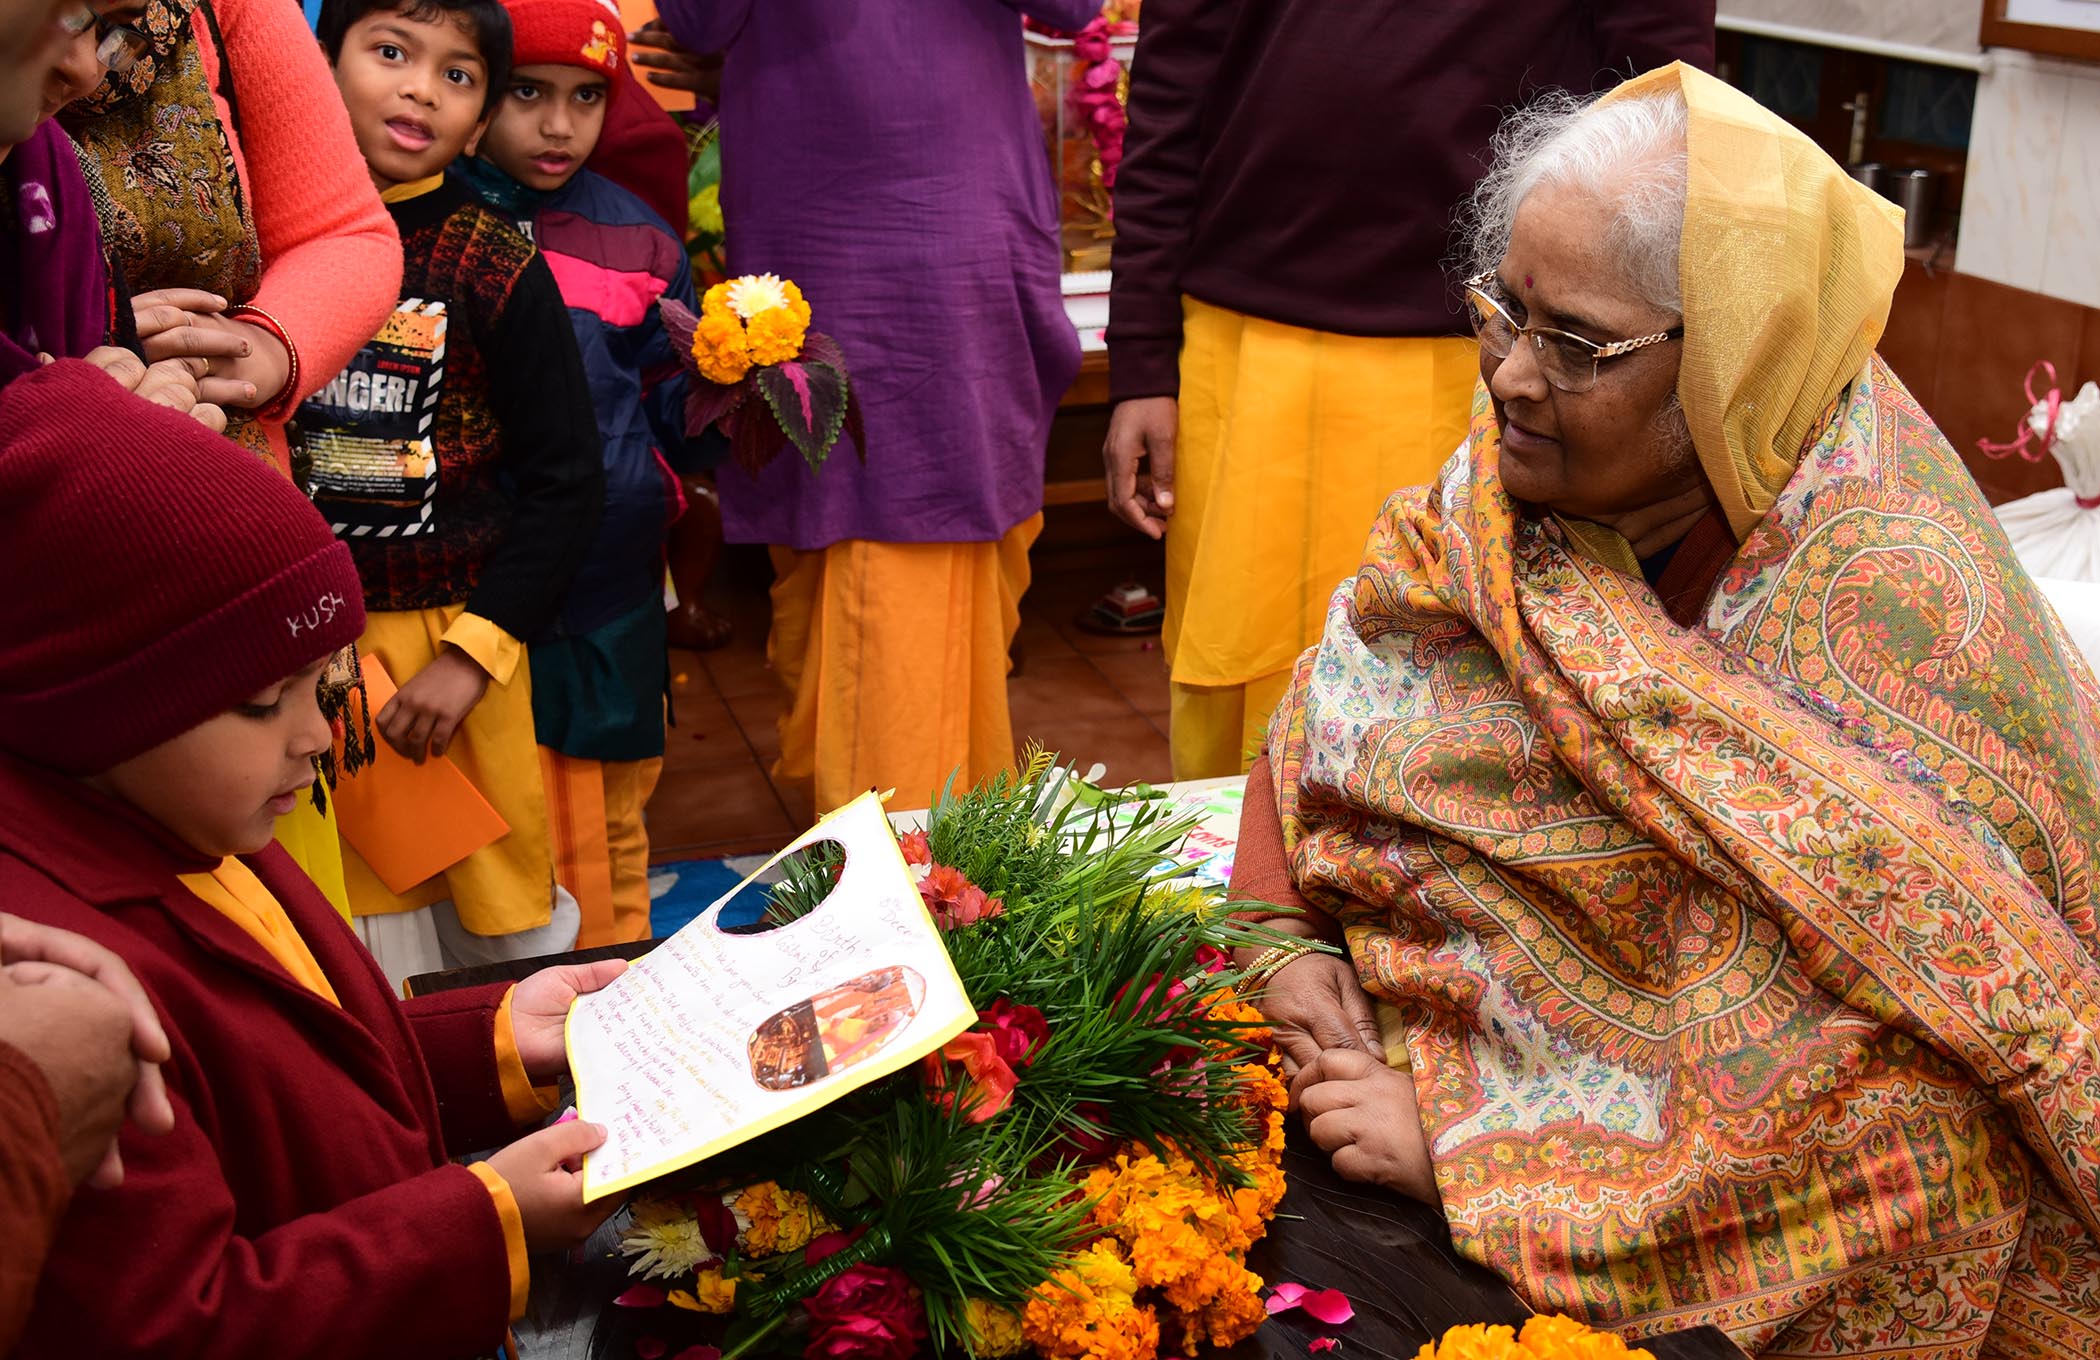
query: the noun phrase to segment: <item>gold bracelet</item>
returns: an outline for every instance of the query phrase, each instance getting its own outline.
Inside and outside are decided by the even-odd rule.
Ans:
[[[1234,989],[1236,993],[1244,995],[1267,983],[1273,976],[1291,963],[1307,954],[1318,952],[1316,946],[1309,943],[1293,943],[1274,946],[1260,954],[1244,973]]]

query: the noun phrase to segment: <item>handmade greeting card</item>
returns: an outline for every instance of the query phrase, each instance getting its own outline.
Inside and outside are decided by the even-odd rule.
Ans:
[[[826,817],[767,864],[821,842],[834,842],[844,856],[835,888],[816,910],[761,934],[730,934],[716,924],[726,903],[751,886],[756,873],[635,964],[611,986],[577,1001],[567,1020],[567,1044],[580,1117],[607,1127],[607,1141],[584,1159],[585,1199],[592,1200],[657,1178],[792,1121],[941,1047],[976,1021],[976,1015],[903,860],[877,797],[871,793]]]

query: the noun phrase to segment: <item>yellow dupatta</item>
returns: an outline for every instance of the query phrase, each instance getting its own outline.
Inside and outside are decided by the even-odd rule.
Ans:
[[[1392,500],[1271,728],[1280,809],[1298,886],[1342,921],[1368,987],[1399,1008],[1444,1205],[1458,1248],[1504,1274],[1532,1303],[1643,1334],[1711,1322],[1754,1352],[2100,1353],[2100,971],[2092,847],[2100,833],[2100,699],[1946,442],[1872,353],[1900,261],[1889,216],[1793,130],[1709,77],[1675,66],[1626,89],[1681,88],[1691,115],[1682,394],[1701,457],[1742,546],[1694,628],[1680,628],[1596,531],[1520,515],[1499,486],[1499,440],[1483,395],[1468,444],[1436,485]]]

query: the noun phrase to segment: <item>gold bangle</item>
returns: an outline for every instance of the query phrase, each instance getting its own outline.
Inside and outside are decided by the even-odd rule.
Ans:
[[[1260,954],[1244,973],[1235,987],[1235,992],[1243,995],[1268,982],[1275,974],[1305,955],[1319,951],[1310,943],[1295,943],[1274,946]]]

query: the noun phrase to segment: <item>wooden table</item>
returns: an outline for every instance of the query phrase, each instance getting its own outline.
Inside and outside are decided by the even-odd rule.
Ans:
[[[1339,1336],[1341,1360],[1412,1360],[1419,1347],[1451,1326],[1476,1322],[1520,1324],[1529,1311],[1496,1274],[1456,1255],[1441,1215],[1428,1205],[1342,1181],[1294,1126],[1284,1162],[1288,1189],[1269,1233],[1250,1255],[1249,1266],[1271,1284],[1287,1281],[1343,1291],[1354,1304],[1356,1317],[1343,1327],[1328,1327],[1295,1310],[1271,1318],[1252,1338],[1223,1352],[1204,1352],[1237,1360],[1304,1360],[1308,1340],[1325,1335]],[[608,1301],[626,1286],[625,1262],[611,1255],[612,1237],[603,1230],[563,1271],[535,1271],[532,1314],[518,1329],[523,1360],[624,1360],[642,1335],[661,1336],[675,1351],[698,1340],[719,1339],[719,1322],[673,1311],[610,1308]],[[422,975],[407,982],[411,995],[519,978],[549,964],[642,955],[652,941],[547,958]],[[1661,1360],[1746,1360],[1720,1331],[1702,1327],[1642,1343]],[[1179,1353],[1170,1345],[1162,1345],[1162,1356]]]

